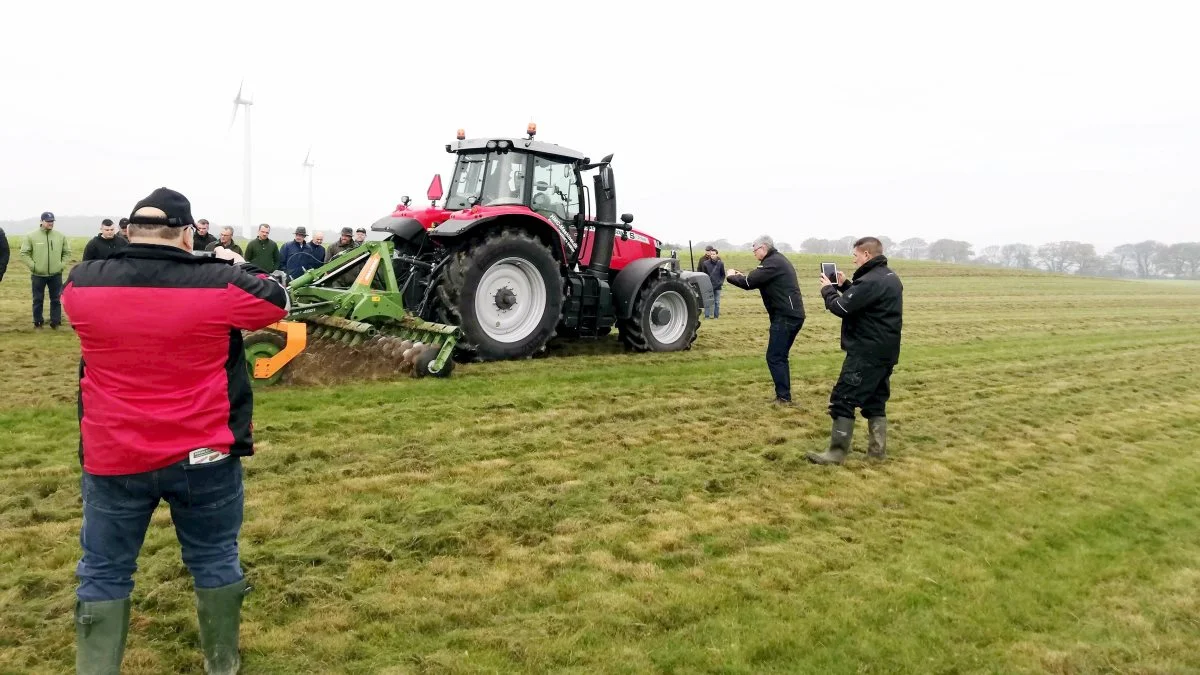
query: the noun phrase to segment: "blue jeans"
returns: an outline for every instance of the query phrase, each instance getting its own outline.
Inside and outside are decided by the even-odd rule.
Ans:
[[[243,485],[240,458],[230,457],[215,463],[189,465],[187,460],[150,472],[120,476],[96,476],[84,472],[82,478],[83,516],[80,538],[83,554],[75,572],[80,581],[77,598],[85,603],[128,598],[133,587],[132,577],[137,568],[136,561],[153,513],[160,500],[167,500],[183,558],[197,588],[216,588],[242,580],[237,539],[243,519]]]
[[[44,294],[48,289],[50,298],[50,322],[53,327],[61,324],[61,307],[60,298],[62,287],[62,273],[54,275],[46,276],[31,275],[32,285],[32,305],[33,321],[36,326],[43,325],[43,312]]]
[[[791,402],[789,352],[804,322],[804,319],[779,316],[771,320],[768,345],[766,355],[767,365],[774,383],[776,398]]]
[[[720,299],[721,293],[721,288],[718,287],[713,289],[714,296],[713,301],[713,308],[710,315],[710,311],[706,304],[704,310],[704,318],[719,318]]]

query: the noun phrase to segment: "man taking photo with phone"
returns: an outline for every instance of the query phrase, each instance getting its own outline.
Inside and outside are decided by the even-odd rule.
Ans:
[[[903,286],[898,276],[889,267],[880,241],[873,237],[865,237],[854,242],[853,261],[858,268],[849,282],[840,271],[835,281],[820,274],[821,292],[827,310],[842,319],[841,344],[845,357],[839,378],[831,393],[829,411],[832,421],[831,439],[825,453],[807,453],[806,458],[816,464],[842,464],[850,451],[854,427],[854,409],[859,408],[867,420],[869,433],[868,457],[881,460],[885,458],[887,423],[885,407],[890,395],[890,377],[900,354]]]
[[[63,295],[63,305],[80,340],[79,395],[82,518],[75,612],[78,673],[119,673],[129,624],[133,572],[157,503],[167,501],[185,565],[193,577],[205,673],[237,673],[239,663],[238,640],[242,599],[247,588],[238,555],[238,537],[243,517],[242,457],[253,454],[252,419],[253,398],[242,347],[241,330],[258,330],[285,317],[290,301],[281,284],[228,249],[218,248],[213,258],[192,255],[194,221],[188,199],[176,191],[160,187],[133,207],[129,228],[130,243],[105,260],[82,262],[71,270]]]

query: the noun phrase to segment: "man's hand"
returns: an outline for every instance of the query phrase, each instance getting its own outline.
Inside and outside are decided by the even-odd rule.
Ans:
[[[826,275],[822,274],[820,276],[820,286],[823,290],[824,287],[833,285],[833,282],[830,281]]]
[[[236,264],[240,264],[245,263],[244,257],[231,250],[220,246],[218,246],[213,250],[215,257],[225,260],[229,260]]]
[[[839,269],[836,274],[837,278],[837,285],[840,286],[845,283],[845,277],[844,273]]]
[[[738,270],[734,269],[728,271],[726,277],[727,279],[734,276],[738,276],[743,275],[741,274],[743,273]]]

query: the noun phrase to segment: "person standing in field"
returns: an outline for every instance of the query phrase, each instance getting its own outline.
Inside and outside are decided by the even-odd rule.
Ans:
[[[69,242],[63,234],[54,230],[55,215],[48,211],[41,214],[39,229],[29,234],[22,244],[20,255],[22,261],[31,272],[32,290],[32,308],[34,329],[40,329],[44,322],[44,298],[48,293],[50,302],[50,325],[52,329],[57,329],[61,323],[61,309],[60,296],[62,288],[62,272],[70,254]]]
[[[195,227],[195,233],[193,239],[193,250],[198,251],[203,251],[207,250],[207,246],[218,239],[209,232],[210,225],[208,220],[202,218],[197,221]]]
[[[0,227],[0,281],[2,281],[10,261],[10,246],[5,231]]]
[[[256,239],[250,240],[245,247],[245,258],[247,262],[269,273],[279,269],[280,254],[278,245],[269,238],[270,225],[264,223],[259,226]]]
[[[184,562],[194,581],[200,640],[206,673],[237,673],[240,664],[239,645],[240,610],[247,587],[237,551],[244,499],[241,457],[253,455],[252,392],[243,354],[241,330],[258,330],[285,317],[289,303],[287,292],[277,281],[225,248],[212,257],[192,256],[193,222],[189,200],[174,190],[160,187],[134,206],[130,219],[130,244],[106,260],[82,262],[71,270],[62,299],[80,342],[82,356],[79,368],[79,450],[83,514],[75,612],[78,673],[118,673],[129,627],[133,573],[148,528],[159,501],[167,501]],[[184,351],[187,358],[169,357]]]
[[[726,279],[733,285],[747,290],[758,289],[770,320],[769,339],[765,358],[775,387],[775,405],[791,405],[792,401],[790,385],[790,350],[805,320],[805,311],[794,268],[790,261],[776,249],[772,238],[764,235],[757,238],[752,245],[752,250],[760,265],[747,275],[735,269],[730,271]]]
[[[714,294],[713,307],[710,315],[710,309],[705,305],[704,312],[704,318],[719,318],[721,290],[726,278],[726,272],[724,264],[720,257],[717,249],[710,245],[706,247],[705,254],[698,266],[698,271],[705,273],[710,277]]]
[[[121,218],[118,222],[119,231],[117,235],[127,242],[128,242],[128,234],[127,230],[129,222],[129,218]]]
[[[100,231],[95,237],[91,239],[85,247],[82,260],[86,261],[90,260],[105,259],[128,244],[126,240],[118,236],[116,227],[111,219],[103,219]]]
[[[889,267],[879,238],[865,237],[854,242],[853,259],[857,269],[849,282],[839,271],[837,281],[820,275],[821,293],[827,310],[842,319],[841,344],[845,356],[839,378],[830,395],[829,413],[832,420],[831,436],[828,448],[822,453],[807,453],[807,459],[818,464],[842,464],[851,450],[855,408],[868,420],[868,457],[885,460],[887,428],[886,404],[890,396],[890,377],[900,355],[903,300],[903,286],[899,277]]]
[[[234,228],[231,226],[222,226],[218,240],[207,245],[204,250],[207,251],[214,251],[218,246],[229,250],[239,255],[243,255],[242,248],[238,245],[234,239]]]

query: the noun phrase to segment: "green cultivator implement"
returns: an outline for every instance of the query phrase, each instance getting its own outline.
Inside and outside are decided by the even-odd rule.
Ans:
[[[248,369],[255,383],[272,384],[285,377],[297,381],[325,382],[332,373],[358,377],[386,376],[399,372],[420,376],[448,377],[454,366],[452,355],[460,335],[459,327],[425,321],[406,311],[392,261],[394,248],[390,241],[368,242],[340,254],[319,268],[312,269],[288,284],[291,308],[287,319],[243,337]]]

